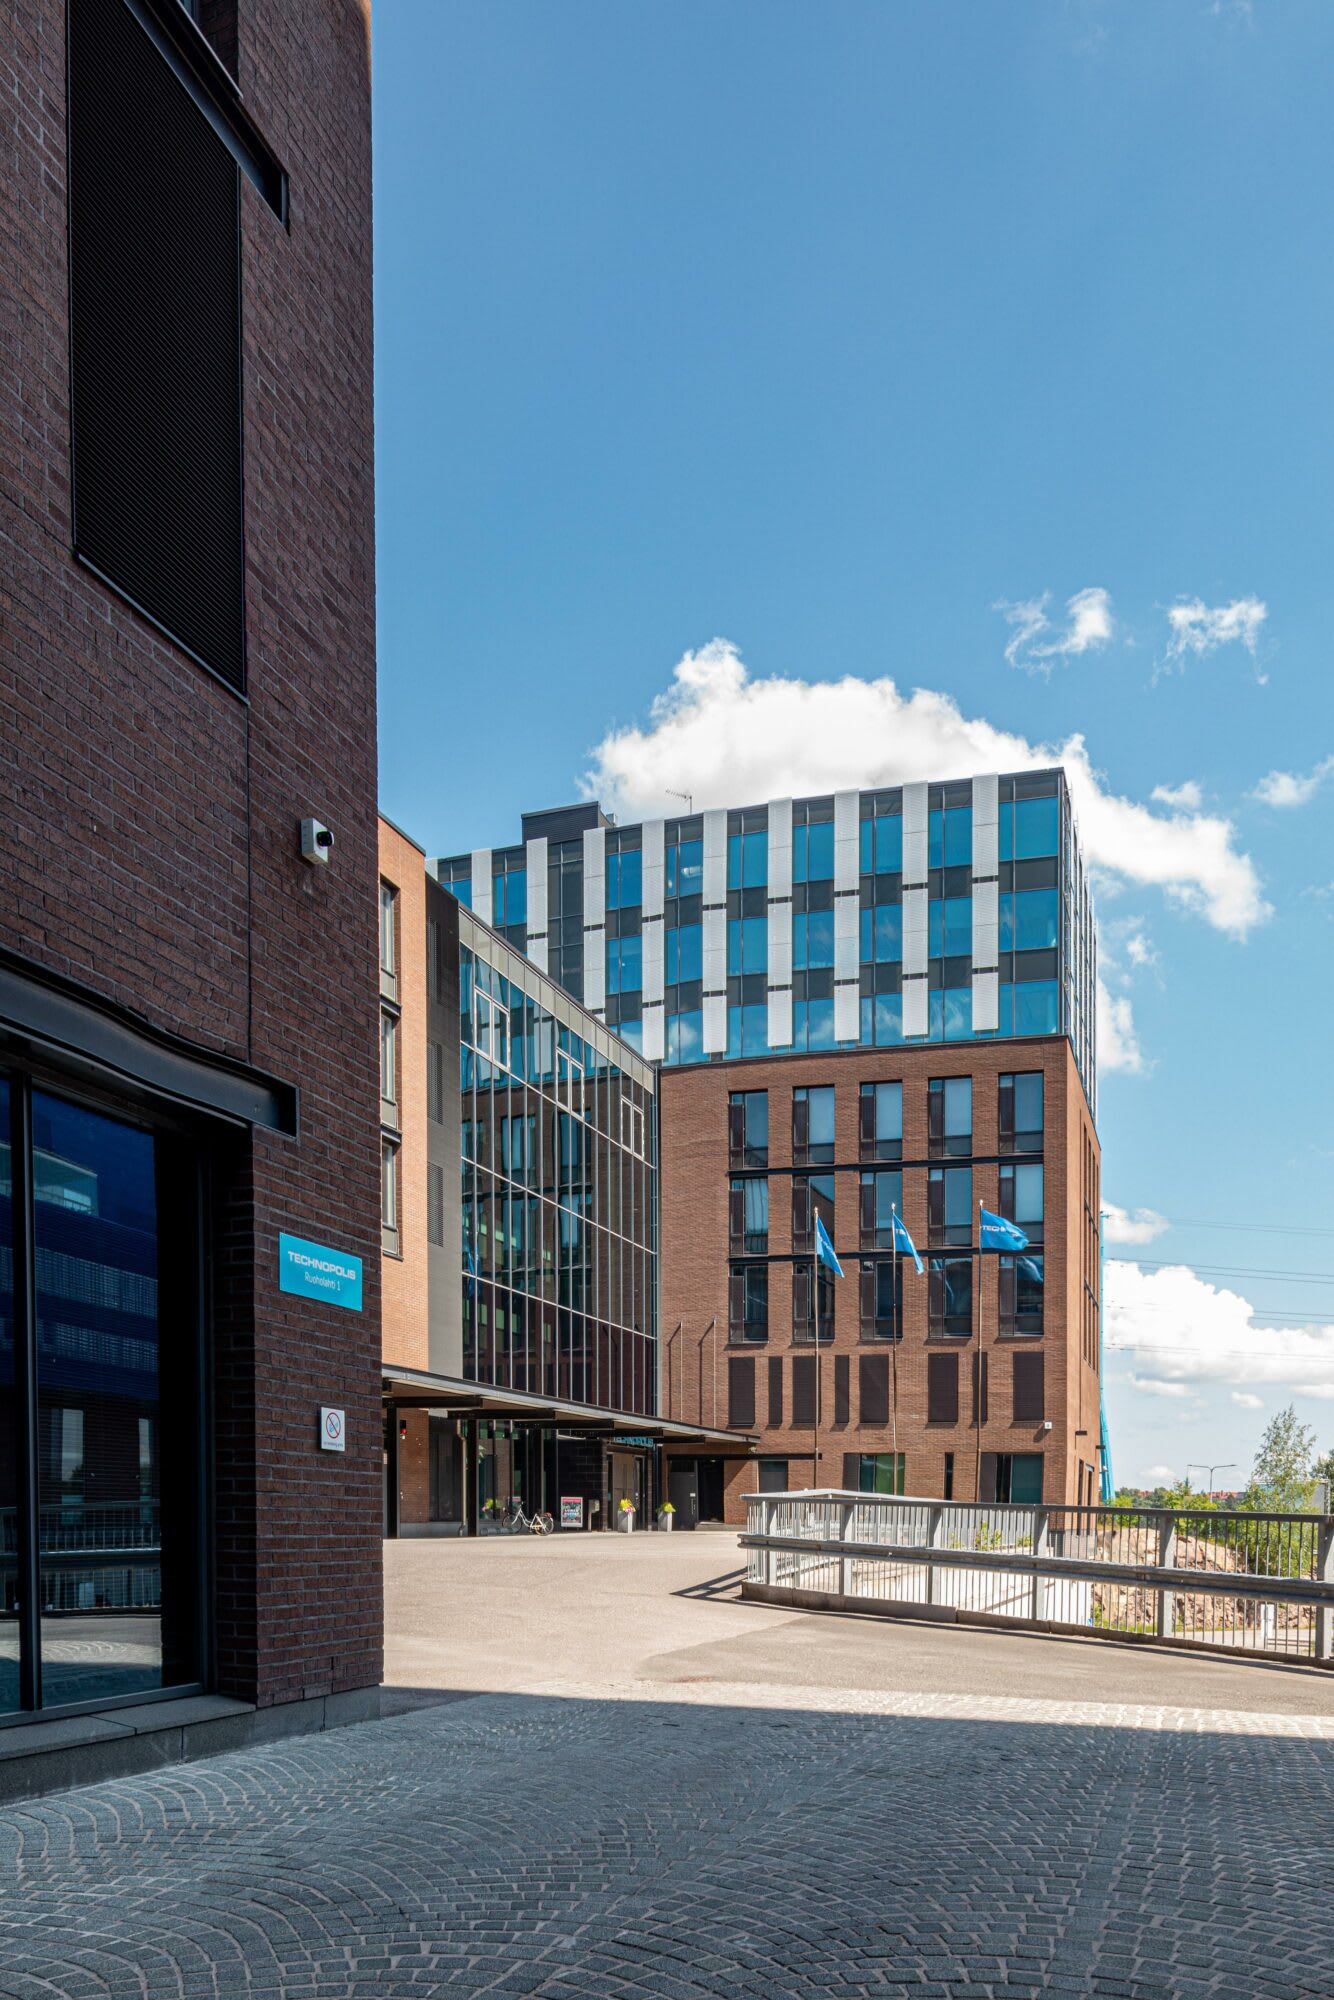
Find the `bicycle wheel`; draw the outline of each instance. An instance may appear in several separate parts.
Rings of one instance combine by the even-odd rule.
[[[533,1524],[539,1533],[544,1535],[552,1533],[555,1525],[553,1515],[548,1511],[541,1511],[533,1517]]]

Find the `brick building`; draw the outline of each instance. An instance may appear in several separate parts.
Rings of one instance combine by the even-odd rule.
[[[740,1522],[744,1491],[826,1486],[940,1497],[1091,1503],[1097,1496],[1100,1394],[1098,1342],[1099,1151],[1092,1118],[1068,1041],[1054,1037],[1000,1044],[841,1052],[662,1070],[660,1074],[664,1375],[667,1414],[759,1436],[757,1455],[674,1455],[674,1486],[685,1506],[693,1484],[706,1511]],[[977,1204],[1017,1220],[1031,1242],[1023,1256],[978,1252]],[[815,1264],[815,1216],[822,1217],[846,1275],[839,1280]],[[895,1208],[920,1251],[926,1274],[893,1249]]]
[[[0,479],[5,594],[0,641],[0,1117],[9,1125],[0,1232],[12,1282],[0,1363],[0,1719],[30,1719],[194,1690],[232,1699],[228,1728],[309,1726],[366,1710],[381,1667],[379,1297],[374,925],[376,869],[369,17],[363,0],[26,0],[0,48],[11,169],[5,192]],[[152,1754],[194,1742],[192,1721]]]

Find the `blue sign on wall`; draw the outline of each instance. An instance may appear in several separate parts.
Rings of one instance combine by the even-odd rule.
[[[279,1236],[279,1279],[281,1291],[313,1298],[354,1311],[362,1310],[362,1259],[348,1253],[283,1233]]]

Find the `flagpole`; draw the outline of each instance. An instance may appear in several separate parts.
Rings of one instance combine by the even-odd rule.
[[[815,1348],[814,1356],[815,1380],[813,1443],[814,1456],[813,1477],[814,1490],[819,1490],[819,1442],[821,1403],[821,1382],[819,1276],[820,1265],[818,1233],[815,1239],[816,1253],[812,1261],[812,1271]]]
[[[974,1409],[976,1441],[975,1446],[975,1501],[980,1510],[981,1413],[983,1384],[983,1370],[982,1359],[985,1253],[982,1244],[981,1214],[983,1205],[979,1202],[978,1269],[977,1344],[975,1355]]]
[[[894,1470],[895,1490],[898,1490],[897,1420],[897,1360],[899,1305],[899,1258],[896,1204],[891,1204],[892,1222],[892,1253],[891,1338],[892,1410],[892,1448],[894,1455]]]

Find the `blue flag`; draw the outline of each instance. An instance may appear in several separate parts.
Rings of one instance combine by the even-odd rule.
[[[1029,1240],[1025,1233],[1014,1223],[989,1211],[980,1205],[980,1248],[984,1251],[1011,1252],[1021,1251],[1029,1248]]]
[[[815,1247],[817,1259],[831,1269],[835,1276],[842,1277],[843,1272],[821,1216],[816,1214]]]
[[[905,1223],[895,1207],[892,1211],[892,1229],[893,1247],[900,1253],[911,1257],[918,1273],[923,1273],[924,1268],[922,1261]]]

